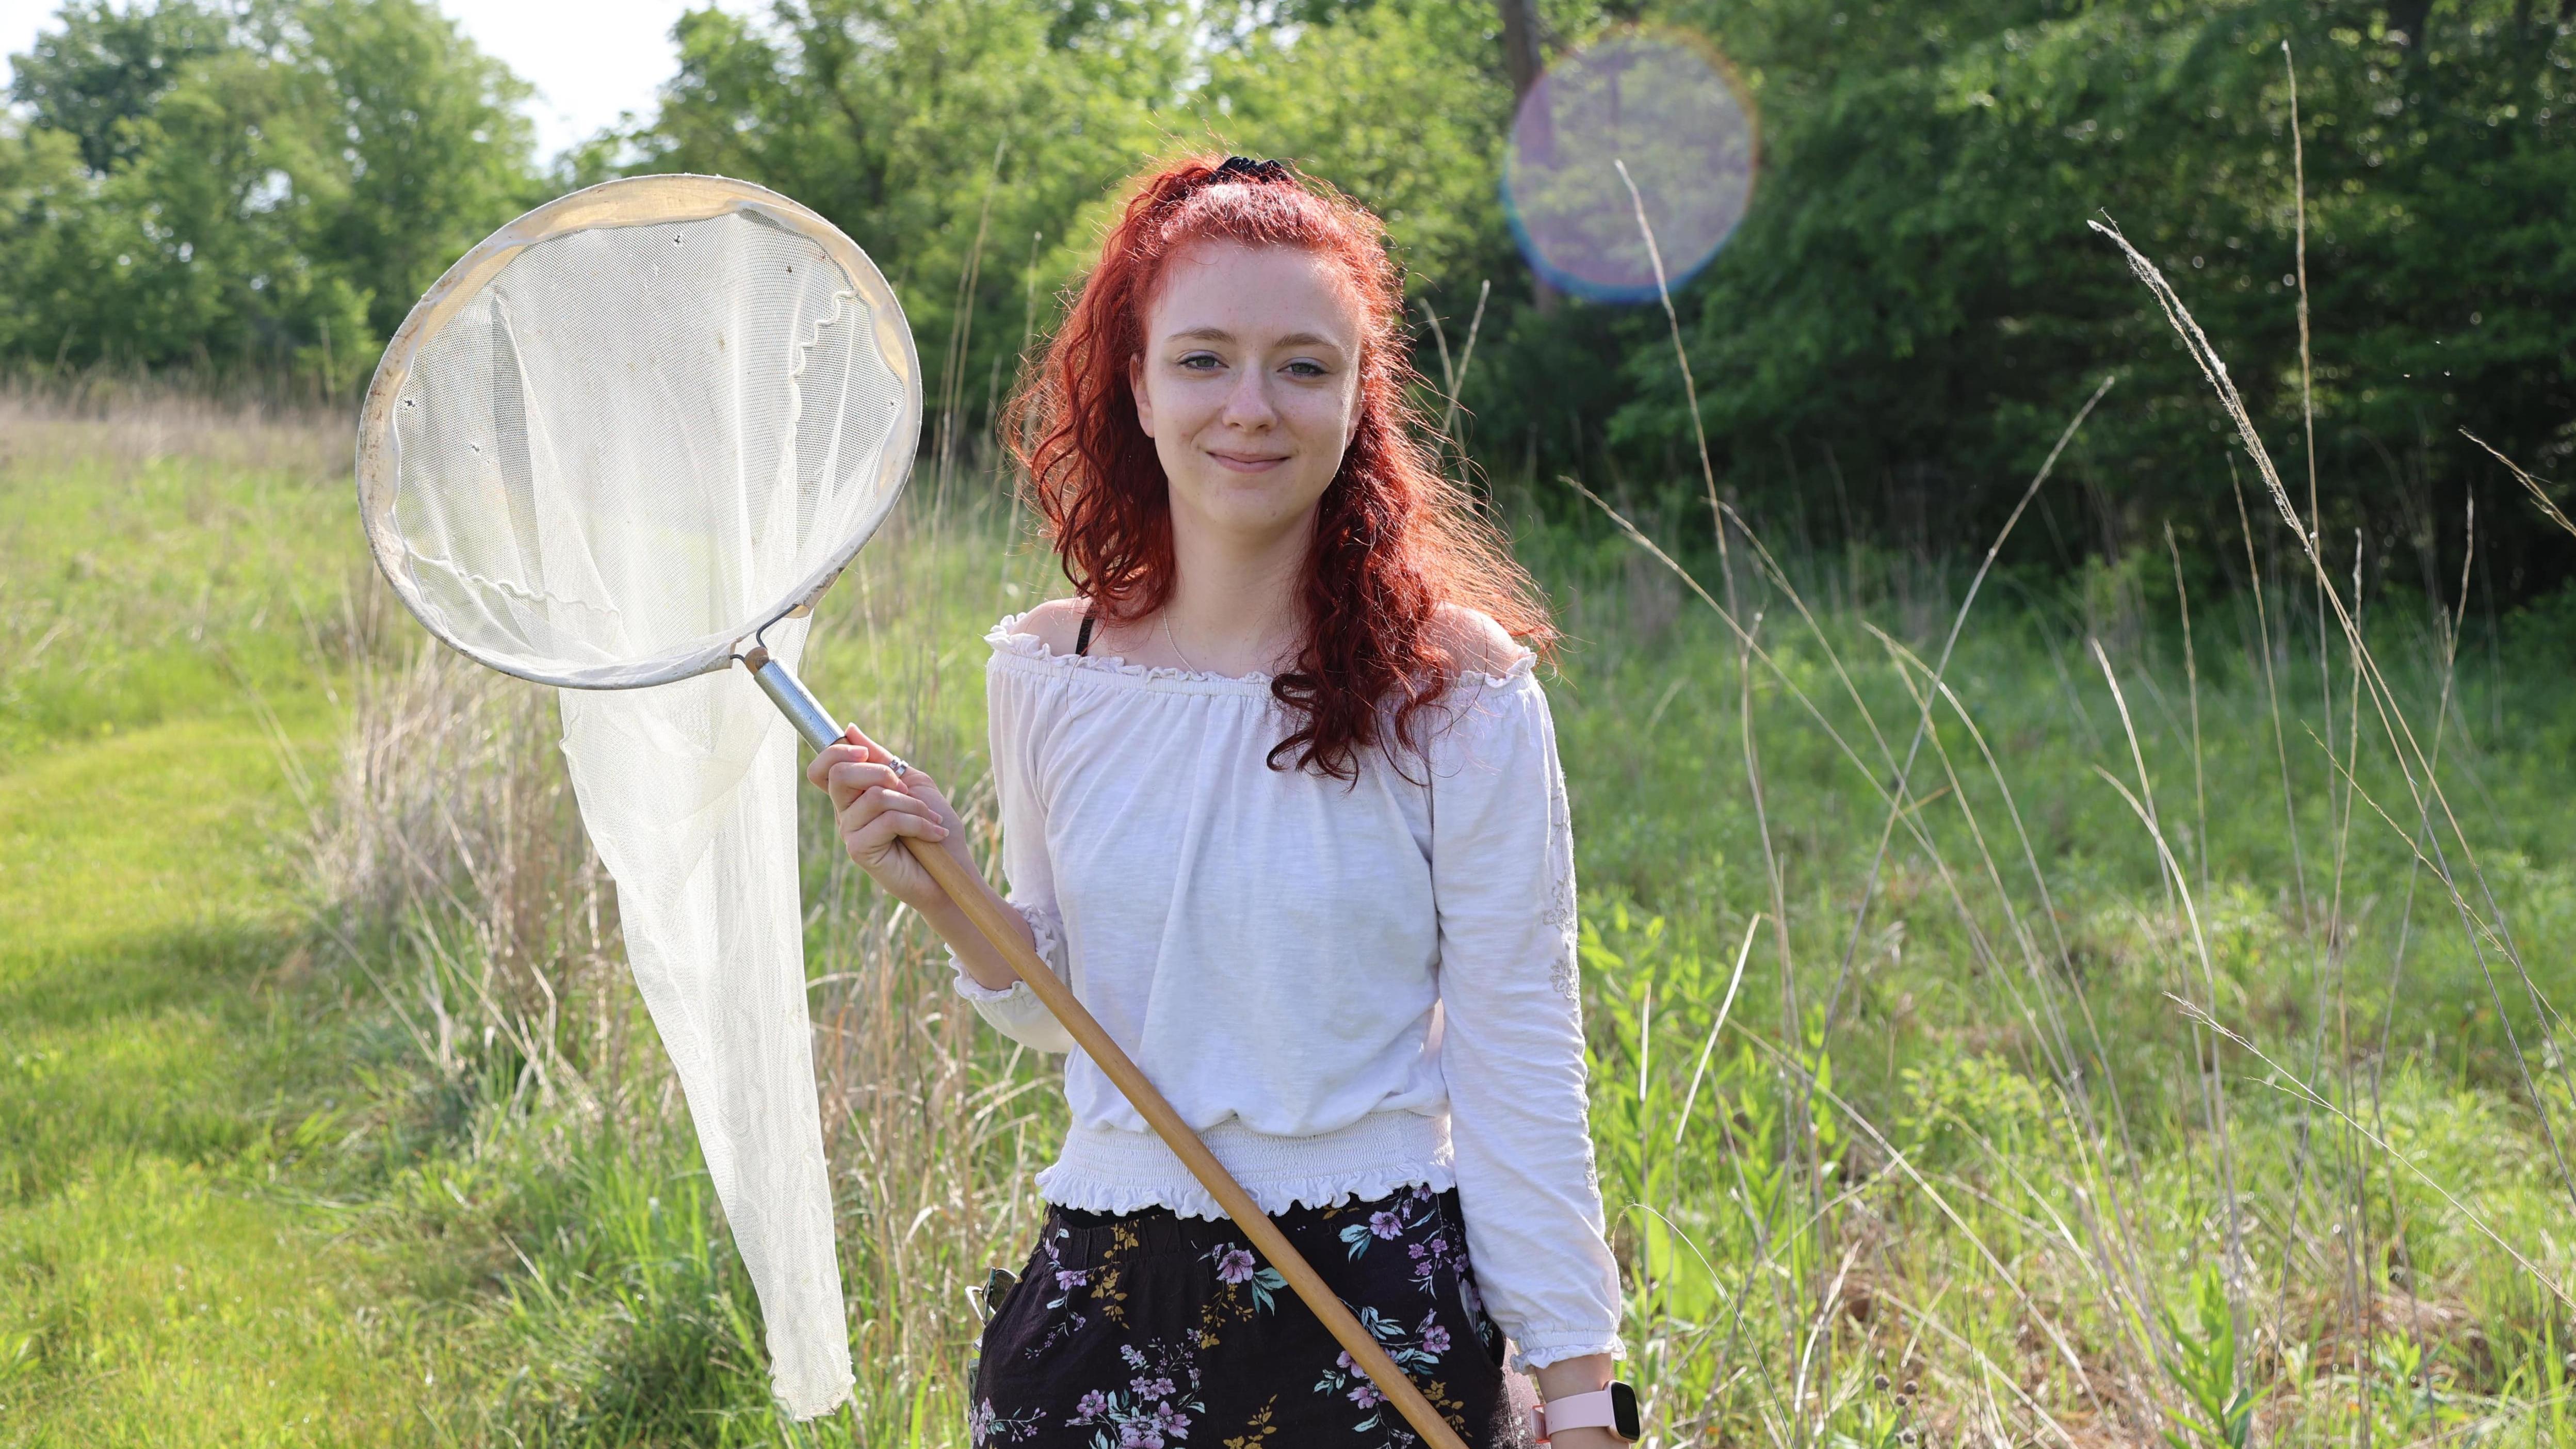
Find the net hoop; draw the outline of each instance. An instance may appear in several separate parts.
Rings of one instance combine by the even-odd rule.
[[[826,218],[785,196],[745,180],[676,172],[624,178],[587,187],[543,204],[505,225],[460,257],[416,303],[384,350],[362,405],[356,448],[356,480],[362,520],[372,556],[401,601],[442,642],[489,668],[536,683],[576,689],[646,688],[729,667],[743,641],[782,619],[805,612],[836,580],[890,511],[914,462],[923,404],[918,354],[899,301],[880,270],[863,250]],[[603,667],[548,673],[461,641],[443,630],[406,570],[397,564],[405,546],[389,525],[396,484],[393,409],[417,356],[471,300],[530,246],[561,236],[593,229],[703,221],[734,213],[750,214],[813,242],[843,271],[870,315],[877,353],[905,390],[891,442],[878,466],[885,504],[820,566],[756,616],[733,643],[709,645],[647,671]]]

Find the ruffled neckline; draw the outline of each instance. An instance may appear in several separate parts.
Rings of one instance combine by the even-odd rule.
[[[1038,669],[1082,674],[1148,688],[1168,688],[1190,693],[1227,693],[1269,697],[1274,676],[1262,671],[1234,675],[1164,666],[1140,666],[1113,655],[1055,653],[1040,636],[1016,629],[1028,611],[1003,616],[985,637],[997,657],[1022,661]],[[1533,675],[1536,656],[1524,648],[1502,675],[1471,670],[1459,676],[1459,683],[1476,682],[1493,689]]]

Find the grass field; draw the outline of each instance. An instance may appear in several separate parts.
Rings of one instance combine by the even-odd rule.
[[[0,700],[0,1440],[50,1444],[411,1442],[452,1352],[439,1330],[467,1308],[472,1286],[454,1256],[382,1221],[350,1167],[334,1124],[393,1062],[379,1043],[374,1006],[314,966],[296,844],[309,829],[296,789],[299,772],[327,772],[343,717],[308,641],[311,616],[341,607],[353,534],[324,437],[306,428],[249,426],[168,403],[143,416],[99,424],[11,416],[0,432]]]
[[[1550,685],[1577,812],[1600,1161],[1631,1289],[1631,1363],[1662,1443],[1921,1445],[2576,1443],[2568,1298],[2576,1289],[2567,1003],[2576,993],[2574,606],[2454,623],[2367,560],[2371,689],[2340,637],[2320,651],[2314,583],[2257,508],[2250,557],[2230,519],[2180,551],[2192,617],[2160,547],[2067,581],[1994,580],[1930,688],[1968,568],[1872,554],[1729,558],[1750,646],[1670,573],[1607,531],[1520,530],[1570,635]],[[430,651],[367,574],[333,423],[239,416],[163,398],[84,419],[19,399],[0,427],[0,1445],[961,1443],[971,1316],[962,1289],[1022,1253],[1059,1116],[1050,1069],[957,1011],[925,941],[807,828],[809,967],[861,1403],[799,1430],[769,1413],[754,1304],[696,1169],[685,1117],[619,964],[613,891],[580,843],[543,696]],[[989,500],[901,517],[830,598],[807,674],[822,694],[938,768],[989,830],[981,755],[982,629],[1061,584]],[[1727,599],[1703,513],[1638,520]]]

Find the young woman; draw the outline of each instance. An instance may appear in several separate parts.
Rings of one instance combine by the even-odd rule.
[[[1547,704],[1516,634],[1544,647],[1552,636],[1531,583],[1438,473],[1407,408],[1401,289],[1376,217],[1279,163],[1190,159],[1144,177],[1011,419],[1033,497],[1077,594],[1001,621],[989,636],[988,709],[1009,892],[1031,942],[1472,1445],[1528,1442],[1505,1385],[1505,1338],[1558,1413],[1557,1449],[1616,1443],[1601,1423],[1621,1307],[1588,1140],[1569,819]],[[977,1444],[1271,1449],[1414,1443],[1396,1414],[1094,1065],[1077,1051],[1065,1067],[1072,1124],[1058,1161],[1037,1178],[1050,1212],[1024,1275],[987,1324],[972,1405]],[[931,779],[855,734],[813,763],[851,857],[948,940],[964,997],[1004,1034],[1046,1051],[1072,1050],[1064,1032],[901,845],[908,838],[971,860],[957,816]]]

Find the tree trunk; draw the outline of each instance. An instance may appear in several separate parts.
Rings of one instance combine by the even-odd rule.
[[[1540,63],[1536,21],[1531,0],[1497,0],[1501,21],[1505,66],[1513,85],[1516,101],[1525,96],[1540,76]]]
[[[2402,32],[2411,52],[2419,55],[2424,51],[2425,35],[2433,0],[2388,0],[2386,11],[2387,27],[2393,33]]]
[[[1516,119],[1518,106],[1537,83],[1542,73],[1539,39],[1533,0],[1496,0],[1501,22],[1505,68],[1513,84]],[[1555,312],[1559,294],[1532,265],[1533,302],[1543,316]]]

